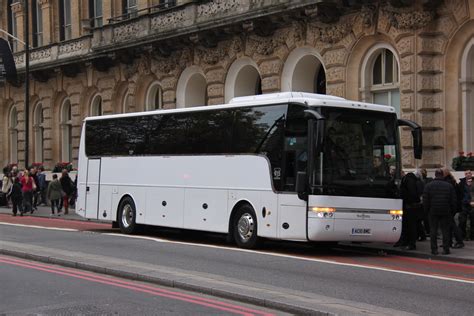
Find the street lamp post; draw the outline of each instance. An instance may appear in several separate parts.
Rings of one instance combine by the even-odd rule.
[[[25,97],[25,102],[24,106],[25,116],[25,168],[29,168],[29,163],[28,159],[29,155],[29,0],[24,0],[24,9],[25,15],[24,19],[25,31],[24,30],[25,38]]]

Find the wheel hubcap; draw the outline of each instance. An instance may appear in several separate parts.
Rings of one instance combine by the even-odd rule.
[[[123,226],[127,228],[132,224],[133,218],[133,211],[130,205],[128,204],[123,207],[122,216],[122,222]]]
[[[248,241],[252,236],[254,232],[254,220],[252,216],[248,213],[244,213],[239,219],[237,227],[240,238],[244,241]]]

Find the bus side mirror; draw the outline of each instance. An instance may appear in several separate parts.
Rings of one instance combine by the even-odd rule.
[[[421,159],[422,157],[422,132],[421,128],[416,128],[418,129],[412,130],[413,143],[414,149],[414,155],[415,159]]]
[[[422,157],[422,147],[423,149],[422,140],[422,130],[421,126],[414,122],[409,120],[402,119],[398,119],[398,126],[406,126],[411,128],[411,131],[413,139],[414,155],[415,159],[421,159]]]
[[[299,198],[303,200],[307,200],[307,196],[308,196],[306,189],[307,189],[307,173],[303,171],[299,171],[297,172],[296,183],[296,191],[298,195]]]

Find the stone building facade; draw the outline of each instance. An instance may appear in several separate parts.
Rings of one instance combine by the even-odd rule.
[[[32,36],[30,90],[29,115],[29,162],[41,162],[50,169],[59,161],[72,161],[76,167],[82,121],[86,116],[225,103],[235,96],[284,91],[301,91],[325,93],[350,99],[394,105],[401,117],[417,121],[423,126],[424,156],[420,162],[413,159],[410,132],[402,130],[403,162],[406,168],[448,166],[460,150],[474,151],[474,96],[472,92],[474,78],[474,0],[382,0],[378,1],[326,0],[249,0],[162,1],[75,0],[39,0],[30,2],[37,15],[30,15]],[[0,160],[4,163],[24,163],[25,147],[25,130],[24,81],[25,57],[23,45],[12,42],[20,80],[18,84],[0,83]],[[0,28],[14,32],[16,36],[23,38],[24,3],[8,0],[1,0]]]

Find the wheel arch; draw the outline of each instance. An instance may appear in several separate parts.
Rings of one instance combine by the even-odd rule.
[[[121,197],[118,203],[117,204],[115,212],[115,220],[118,224],[120,211],[120,206],[122,203],[124,199],[129,198],[131,199],[135,206],[136,209],[136,204],[135,200],[131,194],[129,193],[124,193]]]
[[[228,224],[228,228],[227,241],[232,242],[234,238],[233,237],[233,221],[235,214],[237,211],[241,206],[246,204],[250,206],[253,210],[258,220],[258,216],[255,210],[255,206],[249,200],[245,199],[241,199],[235,203],[230,214]],[[258,235],[258,230],[257,233]]]

